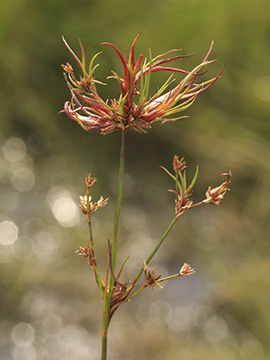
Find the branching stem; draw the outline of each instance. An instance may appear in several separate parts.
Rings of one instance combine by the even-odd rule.
[[[146,261],[145,262],[147,266],[148,264],[156,253],[171,230],[176,222],[177,220],[175,217],[171,222],[170,224],[157,244],[151,253],[148,257]],[[136,281],[139,279],[144,270],[144,267],[142,266],[136,277]]]
[[[121,203],[122,198],[123,182],[125,162],[125,131],[123,128],[122,133],[121,149],[120,156],[120,161],[118,183],[118,188],[116,205],[114,223],[114,228],[112,248],[111,259],[110,258],[112,272],[115,273],[116,259],[117,248],[118,232],[119,219]],[[114,283],[114,279],[111,273],[110,278],[110,284],[108,284],[109,260],[108,261],[108,265],[106,277],[106,283],[104,292],[103,315],[102,338],[102,355],[101,360],[107,360],[107,334],[110,322],[110,308],[113,290]],[[109,291],[107,291],[109,285]]]

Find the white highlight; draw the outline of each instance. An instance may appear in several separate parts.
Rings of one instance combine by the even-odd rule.
[[[3,151],[4,157],[8,160],[12,162],[17,161],[19,161],[23,159],[26,153],[26,146],[22,139],[13,137],[6,141],[3,147]]]
[[[55,217],[60,224],[65,227],[71,227],[77,225],[80,219],[79,214],[78,206],[76,205],[69,192],[64,188],[56,186],[49,191],[48,196],[48,201]]]
[[[0,222],[0,244],[5,245],[10,245],[14,243],[17,239],[18,237],[18,227],[11,221],[5,221],[7,220]]]
[[[11,182],[14,188],[19,191],[23,192],[24,191],[28,191],[34,186],[35,182],[35,176],[33,172],[30,168],[26,167],[19,167],[18,169],[14,170],[14,171],[11,178]]]

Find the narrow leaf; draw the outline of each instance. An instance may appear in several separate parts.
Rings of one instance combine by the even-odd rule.
[[[135,66],[135,46],[137,41],[141,35],[141,32],[140,35],[139,33],[133,42],[130,53],[129,64],[130,62],[133,70]]]
[[[85,56],[85,52],[83,46],[79,37],[78,36],[78,40],[80,45],[82,56],[82,66],[83,74],[85,77],[86,73],[86,65]]]
[[[189,193],[193,188],[196,182],[198,176],[199,168],[197,164],[196,169],[196,171],[191,183],[187,189],[187,193]]]
[[[161,166],[160,167],[175,181],[176,181],[176,177],[169,172],[165,167]]]
[[[83,70],[82,64],[81,62],[77,56],[70,47],[62,35],[62,39],[64,43],[77,62],[82,70]]]
[[[128,64],[125,58],[122,54],[113,44],[104,42],[106,43],[102,43],[102,45],[106,45],[111,47],[115,50],[119,57],[124,67],[124,74],[126,87],[126,91],[127,91],[129,87],[129,83],[130,81],[129,79],[130,77]]]
[[[95,69],[97,65],[92,69],[93,65],[94,62],[98,55],[99,55],[103,52],[99,52],[93,56],[90,62],[89,67],[89,76],[93,74]],[[99,67],[99,64],[98,65]]]

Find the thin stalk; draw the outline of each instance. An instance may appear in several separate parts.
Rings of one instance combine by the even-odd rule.
[[[143,286],[131,295],[125,300],[128,301],[133,297],[139,293],[144,289],[145,289],[145,285],[143,285]]]
[[[94,259],[95,257],[94,245],[93,236],[92,226],[91,219],[90,210],[89,199],[90,193],[90,189],[91,188],[87,187],[87,218],[89,231],[90,243],[92,248]],[[96,282],[99,288],[101,294],[103,297],[103,287],[101,279],[98,271],[96,266],[93,265],[93,268],[95,275]]]
[[[114,224],[114,235],[112,247],[112,260],[111,258],[112,266],[112,270],[115,271],[116,255],[117,250],[118,230],[119,219],[121,203],[122,198],[123,180],[124,173],[125,159],[125,131],[123,128],[122,133],[121,150],[120,157],[119,176],[118,181],[118,185],[117,200],[115,213]]]
[[[109,314],[107,302],[107,296],[105,292],[104,293],[103,312],[102,334],[102,345],[101,360],[107,360],[107,335],[109,324]]]
[[[206,204],[208,203],[204,200],[201,201],[197,203],[192,205],[191,208],[194,208],[204,204]]]
[[[108,281],[109,269],[110,265],[109,264],[110,260],[108,255],[108,261],[106,275],[104,291],[103,300],[103,310],[102,329],[102,345],[101,360],[107,360],[107,334],[110,320],[109,319],[108,297],[107,291],[108,285]]]
[[[179,272],[178,274],[176,274],[162,278],[156,281],[158,282],[158,283],[172,279],[177,277],[182,276]]]
[[[109,292],[107,294],[108,282],[108,277],[110,266],[113,273],[115,273],[116,255],[117,250],[118,230],[120,210],[122,197],[123,183],[124,170],[125,160],[125,131],[123,128],[122,133],[121,147],[120,158],[119,175],[118,182],[118,188],[116,206],[114,222],[114,230],[112,248],[111,258],[112,259],[108,258],[108,264],[106,277],[106,281],[104,293],[103,312],[102,339],[102,351],[101,360],[107,360],[107,334],[110,322],[110,309],[113,290],[114,279],[111,273],[110,278]]]
[[[105,334],[102,333],[102,353],[101,360],[106,360],[107,358],[107,333]]]
[[[146,261],[146,265],[149,263],[158,250],[169,233],[173,227],[177,220],[178,219],[174,218],[166,230],[158,243],[151,253],[148,257]],[[136,281],[139,279],[144,270],[144,267],[142,266],[136,277]]]
[[[93,248],[94,248],[93,237],[92,227],[91,223],[90,206],[90,188],[91,187],[87,186],[87,192],[86,196],[87,202],[87,218],[89,230],[90,242],[90,243],[92,247]]]
[[[92,226],[91,221],[91,217],[88,211],[87,216],[87,218],[89,231],[90,243],[92,247],[93,248],[94,248],[93,237]]]

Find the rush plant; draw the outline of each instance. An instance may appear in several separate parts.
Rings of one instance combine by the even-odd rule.
[[[186,162],[174,155],[172,172],[162,167],[174,183],[174,189],[169,191],[173,193],[175,209],[171,222],[150,254],[142,254],[142,264],[134,278],[127,283],[123,283],[120,278],[124,269],[125,261],[118,269],[116,265],[119,219],[121,205],[125,159],[126,134],[130,129],[142,133],[151,127],[154,122],[159,121],[163,123],[181,119],[175,115],[189,108],[195,101],[199,94],[210,88],[217,80],[224,70],[224,66],[216,77],[202,81],[207,66],[211,65],[216,60],[208,60],[213,46],[213,42],[201,63],[190,71],[172,67],[166,66],[169,62],[189,56],[179,54],[180,49],[174,49],[153,57],[150,48],[148,58],[142,55],[135,59],[135,46],[140,36],[138,34],[133,43],[127,59],[115,46],[109,43],[102,43],[114,49],[123,66],[123,76],[112,71],[112,78],[116,79],[120,86],[120,94],[118,99],[105,100],[98,94],[97,86],[104,84],[95,78],[95,71],[99,64],[94,64],[100,53],[95,54],[87,67],[84,48],[79,38],[81,59],[76,55],[64,39],[63,40],[69,51],[81,69],[81,75],[76,76],[72,66],[68,63],[63,66],[66,81],[71,94],[71,100],[65,103],[63,112],[78,123],[84,130],[105,135],[119,130],[121,134],[121,141],[118,186],[112,237],[108,242],[108,257],[107,268],[103,270],[101,274],[95,254],[95,245],[92,224],[92,218],[97,210],[105,206],[109,200],[102,197],[95,203],[92,199],[92,187],[97,180],[89,174],[85,178],[86,194],[80,197],[80,209],[86,217],[89,229],[89,243],[79,248],[76,253],[87,259],[89,265],[93,270],[97,286],[103,302],[102,329],[102,341],[101,360],[107,359],[107,339],[109,326],[113,317],[119,306],[130,301],[136,295],[146,288],[162,288],[162,282],[178,277],[194,274],[194,269],[187,263],[183,264],[178,273],[165,277],[148,268],[150,262],[179,218],[188,211],[196,207],[207,204],[219,205],[228,190],[228,186],[231,180],[231,172],[222,174],[226,179],[221,185],[215,188],[208,187],[204,200],[194,204],[192,197],[192,192],[198,176],[198,166],[189,185],[186,174]],[[171,73],[168,78],[155,94],[150,95],[152,72],[167,71]],[[175,82],[174,73],[182,73],[182,81]],[[138,281],[142,275],[144,279],[143,285],[137,289]]]

